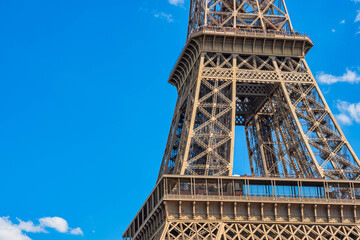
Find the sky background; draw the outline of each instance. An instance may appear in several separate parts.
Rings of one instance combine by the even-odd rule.
[[[0,218],[0,231],[0,235],[7,226],[17,238],[5,238],[0,240],[46,239],[59,240],[110,240],[121,239],[122,234],[154,186],[162,158],[177,96],[176,89],[166,81],[185,43],[188,17],[188,1],[170,0],[152,1],[96,0],[59,1],[37,0],[2,0],[0,4],[0,159]],[[308,55],[307,60],[333,112],[337,117],[347,138],[356,152],[360,153],[360,4],[350,0],[287,0],[288,9],[295,30],[309,33],[315,45]],[[244,144],[236,150],[238,158],[244,160],[243,165],[247,166]],[[241,168],[239,160],[235,166],[235,174],[247,173],[247,168]]]

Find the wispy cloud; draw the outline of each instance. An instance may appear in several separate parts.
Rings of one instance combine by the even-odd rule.
[[[65,233],[69,231],[69,227],[67,222],[65,219],[57,217],[44,217],[46,218],[42,218],[39,220],[41,228],[42,227],[47,227],[52,228],[56,230],[61,233]]]
[[[317,74],[317,78],[319,82],[324,84],[328,84],[328,85],[340,82],[355,83],[359,83],[360,81],[360,76],[357,72],[347,69],[345,73],[341,76],[336,76],[322,72],[321,72]]]
[[[61,233],[67,233],[73,235],[83,235],[83,231],[79,228],[75,228],[73,229],[69,228],[67,221],[65,219],[58,217],[47,217],[39,219],[39,224],[34,224],[33,221],[23,221],[17,218],[18,224],[14,223],[7,217],[0,217],[0,240],[32,240],[25,233],[50,233],[45,229],[53,229]]]
[[[163,12],[158,13],[154,14],[154,17],[165,20],[170,23],[174,22],[174,20],[172,14],[168,14]]]
[[[80,229],[82,228],[77,228],[70,230],[70,234],[75,235],[79,235],[83,236],[84,235],[82,230]]]
[[[355,23],[360,22],[360,10],[357,10],[357,14],[354,21]],[[351,0],[356,3],[360,3],[360,0]],[[359,26],[359,31],[355,33],[356,35],[360,34],[360,28]]]
[[[37,226],[31,221],[26,222],[21,220],[17,218],[19,224],[17,225],[20,230],[25,232],[32,233],[47,233],[47,232],[44,228],[44,227],[39,225]]]
[[[342,20],[341,22],[340,20],[340,24],[345,24],[346,22],[346,20]]]
[[[360,102],[358,103],[351,103],[344,101],[338,100],[337,103],[337,108],[340,112],[341,113],[335,116],[339,122],[345,125],[351,125],[353,122],[360,123]]]
[[[169,3],[176,6],[182,6],[184,4],[184,0],[169,0]]]
[[[360,10],[358,10],[357,13],[357,15],[355,19],[355,22],[359,22],[360,20]]]

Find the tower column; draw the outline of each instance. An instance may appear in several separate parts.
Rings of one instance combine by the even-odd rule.
[[[308,141],[308,139],[304,133],[301,125],[297,115],[293,106],[284,82],[280,73],[279,67],[276,61],[274,59],[273,62],[277,73],[279,77],[280,81],[281,88],[287,102],[290,111],[296,123],[298,130],[301,135],[302,139],[306,146],[308,153],[309,153],[313,163],[320,177],[324,178],[324,174],[322,169],[319,165],[317,160],[312,150]]]
[[[198,105],[199,105],[199,95],[201,83],[203,67],[204,65],[204,59],[205,53],[202,53],[200,59],[200,63],[198,75],[196,83],[196,87],[194,100],[193,107],[190,120],[190,125],[189,127],[185,150],[183,159],[179,161],[182,162],[181,168],[180,175],[184,175],[185,171],[188,166],[189,150],[191,145],[191,141],[194,134],[194,131],[193,131],[195,123],[195,119]]]

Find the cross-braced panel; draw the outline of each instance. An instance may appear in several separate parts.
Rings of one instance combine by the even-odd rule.
[[[216,239],[217,236],[219,232],[219,228],[220,224],[218,223],[187,223],[171,222],[167,230],[164,234],[164,240],[178,240],[182,239],[191,240],[203,240]]]
[[[293,57],[276,57],[236,54],[204,53],[189,75],[179,92],[179,97],[162,167],[164,173],[194,175],[232,175],[232,169],[234,145],[234,129],[235,125],[245,126],[246,137],[251,171],[254,176],[325,178],[334,179],[350,179],[354,180],[360,178],[360,163],[340,129],[319,90],[304,59]]]
[[[189,34],[193,30],[203,26],[219,27],[244,28],[262,29],[288,32],[292,31],[292,28],[290,20],[284,0],[205,0],[191,0],[189,27]]]
[[[159,177],[160,177],[164,174],[179,174],[181,166],[180,162],[181,162],[184,155],[185,147],[186,143],[187,143],[191,119],[191,116],[194,105],[196,82],[199,72],[200,62],[199,58],[197,62],[194,66],[187,78],[184,84],[185,86],[181,88],[177,102],[174,114],[172,121],[171,127],[162,163],[160,170]]]
[[[201,82],[198,107],[196,111],[193,133],[187,163],[189,167],[185,170],[185,174],[196,175],[228,175],[229,171],[231,143],[232,115],[232,81],[228,81],[220,79],[202,79]]]
[[[300,121],[303,130],[306,135],[318,162],[327,177],[334,179],[358,179],[360,175],[360,169],[357,157],[353,155],[349,148],[349,144],[343,136],[334,120],[331,112],[324,104],[314,83],[304,84],[292,84],[288,83],[286,87],[294,107],[296,107],[296,113]]]
[[[312,160],[309,155],[302,137],[286,102],[284,95],[279,87],[268,97],[268,101],[265,103],[260,111],[256,112],[250,120],[245,126],[248,145],[250,163],[253,174],[257,176],[292,177],[319,177]]]
[[[163,234],[165,240],[192,240],[190,239],[203,240],[217,239],[224,240],[277,240],[281,239],[300,240],[322,240],[326,239],[337,240],[341,240],[345,239],[352,240],[360,238],[360,231],[359,227],[355,226],[317,225],[306,225],[259,223],[201,223],[197,222],[193,223],[179,222],[171,222]]]

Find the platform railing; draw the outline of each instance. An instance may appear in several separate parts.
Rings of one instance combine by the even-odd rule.
[[[256,36],[272,37],[279,36],[283,36],[302,37],[307,38],[311,40],[309,36],[305,33],[294,31],[287,31],[265,30],[262,29],[244,28],[222,27],[212,26],[202,26],[192,30],[190,33],[189,38],[191,38],[191,35],[202,31],[207,31],[207,32],[211,31],[215,33],[233,33],[241,35]]]
[[[337,203],[356,204],[360,204],[360,181],[329,180],[316,178],[312,179],[302,179],[296,178],[292,179],[276,178],[268,178],[245,176],[222,177],[218,176],[189,176],[165,175],[158,181],[156,186],[124,234],[124,238],[135,235],[147,221],[155,210],[165,201],[178,200],[192,201],[196,200],[219,201],[256,201],[297,202],[310,203],[314,202],[326,204]]]
[[[174,176],[175,177],[167,176],[163,178],[164,184],[164,197],[171,199],[179,198],[194,199],[201,199],[205,198],[210,199],[254,199],[259,198],[273,199],[275,198],[281,201],[284,201],[297,199],[303,201],[318,201],[341,202],[356,202],[360,201],[360,182],[356,181],[339,181],[320,179],[302,179],[296,178],[292,179],[272,178],[240,177],[216,177]]]

